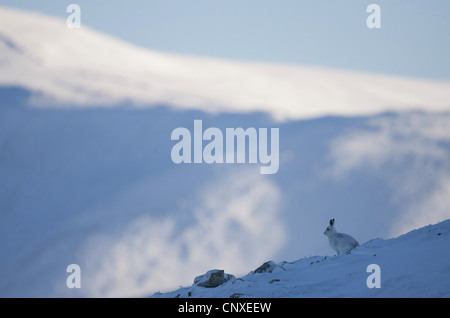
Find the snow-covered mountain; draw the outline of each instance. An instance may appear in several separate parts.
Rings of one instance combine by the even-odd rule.
[[[25,87],[37,94],[35,102],[48,106],[60,107],[64,104],[84,106],[108,106],[125,101],[130,101],[136,106],[163,104],[185,109],[197,109],[205,111],[237,112],[264,111],[279,119],[292,119],[309,118],[326,115],[365,115],[388,111],[422,110],[427,111],[443,111],[449,109],[450,87],[449,82],[416,80],[405,78],[292,65],[284,65],[231,61],[163,53],[139,48],[94,31],[85,26],[80,29],[68,29],[64,20],[32,13],[27,13],[0,7],[0,61],[1,65],[0,84]]]
[[[299,259],[298,261],[277,263],[269,261],[243,277],[230,279],[216,287],[203,287],[198,283],[167,293],[156,293],[151,297],[158,298],[168,297],[187,298],[217,297],[222,298],[244,298],[339,297],[425,297],[429,298],[450,297],[450,254],[448,250],[450,243],[450,219],[440,223],[421,228],[389,240],[377,239],[371,240],[350,252],[339,256],[317,256]]]
[[[298,66],[229,61],[168,54],[139,48],[96,32],[83,25],[81,29],[68,29],[64,20],[0,7],[0,256],[0,297],[32,297],[147,296],[157,291],[168,291],[191,283],[194,276],[213,268],[223,268],[239,276],[268,259],[291,259],[331,253],[326,238],[322,233],[330,218],[336,218],[336,227],[363,242],[375,237],[389,238],[422,226],[450,218],[450,142],[449,83]],[[204,128],[275,127],[280,130],[280,169],[275,175],[260,175],[258,164],[174,164],[171,159],[171,132],[178,127],[193,129],[194,119],[202,119]],[[80,264],[82,272],[82,289],[67,289],[67,264]]]

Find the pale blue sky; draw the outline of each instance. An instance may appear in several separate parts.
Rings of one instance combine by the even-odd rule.
[[[446,0],[286,0],[275,1],[261,0],[229,0],[223,1],[201,0],[132,0],[128,1],[108,0],[0,0],[0,5],[38,11],[63,18],[67,18],[66,8],[69,3],[80,4],[82,24],[146,48],[172,52],[245,60],[295,63],[427,78],[450,80],[450,1]],[[367,14],[366,9],[371,2],[381,6],[381,29],[368,29],[366,25]]]

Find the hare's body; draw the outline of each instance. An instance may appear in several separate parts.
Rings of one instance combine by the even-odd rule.
[[[334,219],[330,220],[330,225],[326,229],[324,233],[329,239],[329,243],[331,248],[336,251],[337,255],[343,254],[348,252],[359,245],[358,241],[351,236],[346,234],[337,232],[334,226]]]

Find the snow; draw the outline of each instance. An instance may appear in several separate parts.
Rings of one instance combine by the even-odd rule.
[[[324,230],[330,218],[336,218],[339,231],[350,234],[361,242],[377,237],[390,238],[422,226],[450,218],[450,144],[449,83],[301,66],[230,61],[157,52],[136,47],[96,32],[83,25],[81,29],[67,29],[64,20],[0,7],[0,194],[0,297],[116,297],[147,296],[159,290],[163,292],[192,283],[192,279],[212,268],[222,268],[238,277],[269,259],[294,259],[331,253]],[[178,127],[192,128],[195,119],[202,119],[205,128],[274,127],[280,130],[280,168],[276,175],[261,176],[258,165],[243,164],[211,165],[175,165],[171,159],[171,132]],[[82,289],[68,289],[66,285],[66,267],[73,263],[81,265]],[[314,266],[338,264],[342,258],[316,257]],[[299,261],[282,267],[309,266],[307,262]],[[284,280],[272,277],[271,287]],[[380,113],[386,109],[395,113]]]
[[[291,262],[284,262],[278,263],[278,267],[283,269],[268,272],[258,273],[253,272],[214,288],[204,288],[195,284],[167,293],[156,293],[151,297],[184,297],[188,298],[215,297],[224,298],[233,297],[246,298],[250,297],[257,298],[326,297],[450,297],[450,253],[448,249],[450,242],[450,219],[437,224],[424,227],[392,239],[374,239],[356,248],[349,253],[337,256],[317,256],[304,258]],[[380,280],[379,288],[369,288],[367,284],[368,278],[371,282],[374,277],[368,277],[374,273],[368,265],[375,264],[379,266]]]
[[[265,111],[278,120],[301,119],[330,115],[367,115],[387,111],[419,110],[437,112],[450,109],[450,82],[414,79],[298,65],[246,62],[197,57],[165,53],[139,48],[94,31],[84,25],[79,29],[67,29],[65,20],[34,13],[28,13],[6,8],[0,8],[0,66],[0,84],[21,86],[35,92],[34,104],[44,107],[64,107],[68,104],[79,107],[109,107],[121,102],[128,101],[136,107],[147,107],[157,104],[164,104],[183,109],[194,109],[211,112],[247,113],[257,111]]]

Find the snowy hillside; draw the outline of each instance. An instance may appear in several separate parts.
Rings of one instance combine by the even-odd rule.
[[[146,107],[157,104],[163,104],[185,109],[194,109],[212,112],[238,112],[265,111],[280,119],[296,119],[330,115],[365,115],[388,111],[422,110],[435,112],[449,109],[450,86],[448,82],[417,80],[397,77],[301,66],[229,61],[209,58],[202,58],[164,53],[139,48],[94,31],[85,26],[80,29],[68,29],[64,20],[0,7],[0,85],[14,85],[23,87],[35,92],[34,102],[42,106],[62,107],[66,104],[88,107],[97,106],[109,106],[126,101],[131,102],[136,107]]]
[[[437,224],[424,227],[395,238],[386,240],[380,239],[371,240],[355,249],[351,253],[338,256],[319,256],[304,258],[292,262],[270,263],[257,269],[242,277],[231,279],[217,287],[211,288],[201,287],[196,284],[167,293],[156,293],[151,297],[184,297],[188,298],[215,297],[225,298],[232,297],[244,298],[249,297],[277,298],[296,297],[450,297],[450,219]],[[379,266],[379,271],[375,272],[372,268],[367,269],[370,264],[375,264]],[[367,284],[368,279],[370,287],[379,278],[379,288],[375,287],[369,288]],[[375,278],[376,273],[380,273],[379,277]]]
[[[64,20],[0,7],[0,297],[121,297],[144,296],[176,289],[180,285],[190,285],[194,277],[212,268],[223,268],[239,277],[268,259],[292,260],[313,255],[326,255],[330,250],[323,232],[330,218],[336,218],[337,228],[354,236],[362,243],[376,237],[391,238],[416,228],[450,218],[450,83],[299,66],[230,61],[184,56],[142,49],[94,31],[83,25],[82,29],[68,29]],[[171,159],[171,132],[179,126],[192,130],[194,120],[203,120],[204,128],[280,128],[279,171],[273,175],[260,175],[260,164],[175,164]],[[79,264],[82,270],[82,289],[70,289],[66,287],[67,264]],[[320,266],[332,265],[332,259],[315,258]],[[304,266],[301,260],[287,267]]]

